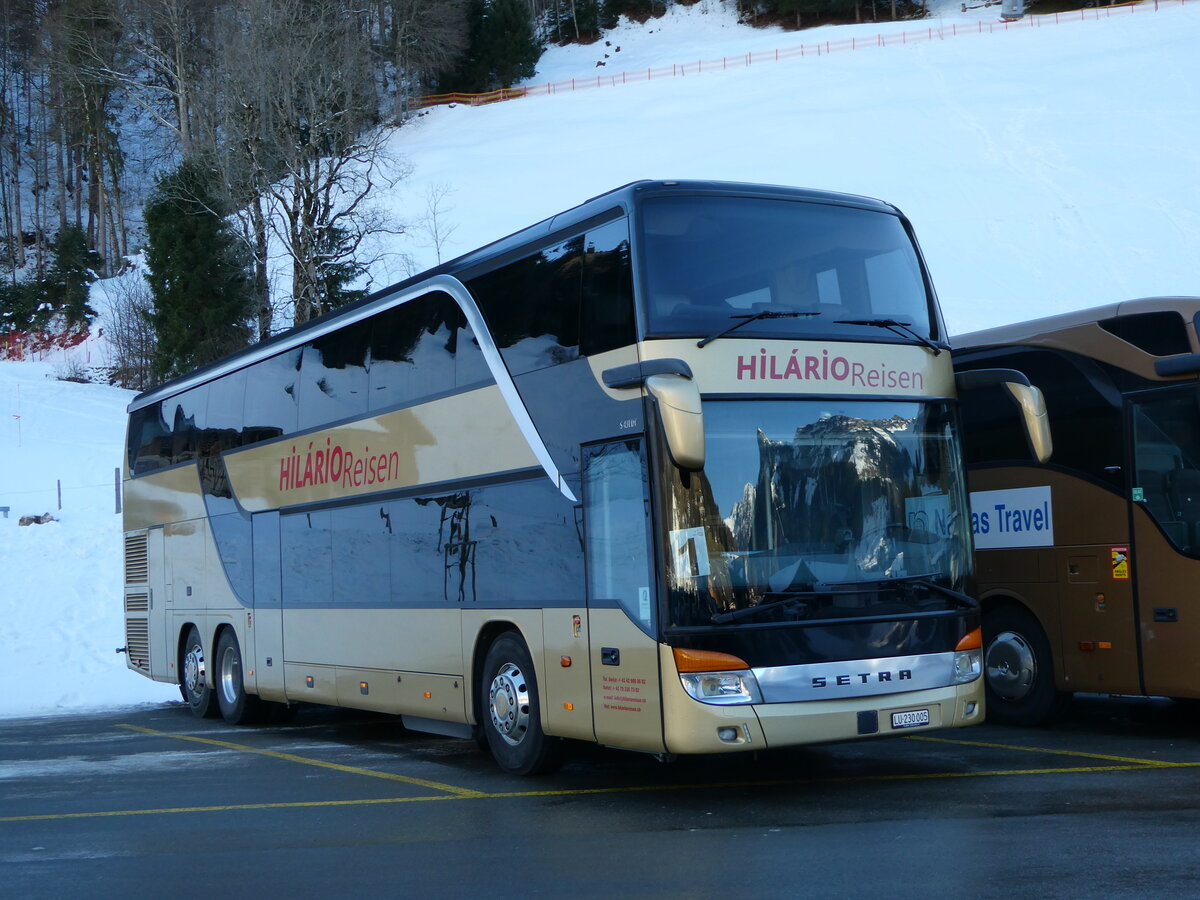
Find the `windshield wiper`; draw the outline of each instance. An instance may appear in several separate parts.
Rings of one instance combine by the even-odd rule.
[[[853,582],[821,583],[821,588],[849,588],[848,593],[861,593],[881,587],[891,587],[896,588],[906,586],[920,587],[941,594],[958,602],[961,606],[976,610],[979,606],[978,600],[962,592],[944,586],[930,580],[931,574],[904,576]]]
[[[819,316],[820,312],[810,311],[776,311],[765,310],[752,314],[730,316],[730,318],[742,320],[722,331],[698,341],[697,347],[702,348],[708,344],[727,335],[736,330],[754,321],[765,319]]]
[[[885,328],[899,335],[913,338],[936,356],[940,354],[941,348],[937,347],[934,343],[911,328],[911,324],[887,318],[835,320],[835,324],[844,324]]]
[[[761,602],[756,605],[715,614],[711,616],[711,623],[716,624],[724,624],[746,618],[765,611],[779,610],[780,606],[795,612],[797,607],[803,609],[806,605],[798,598],[817,596],[820,592],[788,592],[777,594],[767,594]]]

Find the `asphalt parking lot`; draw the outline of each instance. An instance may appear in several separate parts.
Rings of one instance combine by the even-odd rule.
[[[174,897],[251,896],[563,896],[861,896],[882,891],[892,897],[973,896],[1200,896],[1200,710],[1163,700],[1082,697],[1054,728],[1027,730],[988,725],[900,738],[665,762],[650,756],[583,745],[573,748],[558,773],[532,780],[505,776],[474,743],[404,732],[392,718],[307,707],[286,724],[234,729],[217,720],[197,720],[178,705],[86,716],[0,721],[0,867],[9,897],[114,897],[162,883]]]

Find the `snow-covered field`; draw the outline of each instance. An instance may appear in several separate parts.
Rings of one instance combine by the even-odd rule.
[[[953,332],[1141,296],[1200,293],[1200,55],[1200,0],[1114,11],[1112,17],[980,35],[978,25],[997,21],[999,6],[963,12],[952,2],[934,20],[789,32],[738,27],[724,3],[703,0],[643,27],[623,26],[596,45],[553,49],[544,57],[532,85],[707,60],[860,36],[866,49],[475,107],[434,108],[400,131],[391,146],[414,167],[410,178],[382,201],[411,224],[418,222],[431,191],[443,193],[438,216],[452,231],[442,257],[458,255],[611,188],[639,178],[703,178],[781,183],[866,194],[894,202],[913,219]],[[128,391],[56,381],[65,361],[0,364],[0,504],[11,511],[0,523],[0,716],[41,715],[178,699],[177,690],[129,672],[114,650],[123,644],[120,517],[114,511],[113,470],[119,466]],[[957,25],[968,34],[880,48],[874,35]],[[415,226],[391,246],[426,268],[437,261],[429,235]],[[405,275],[395,262],[373,272],[378,287]],[[59,521],[19,528],[18,516],[46,512]]]

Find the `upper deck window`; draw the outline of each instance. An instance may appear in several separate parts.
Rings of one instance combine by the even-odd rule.
[[[1187,353],[1191,351],[1183,317],[1176,311],[1160,311],[1114,317],[1098,322],[1101,328],[1151,355],[1160,357]]]
[[[923,338],[939,338],[932,304],[914,244],[899,217],[879,211],[790,200],[716,196],[675,196],[647,199],[642,210],[642,230],[648,336],[706,336],[720,331],[744,316],[762,312],[797,312],[804,316],[762,319],[736,332],[739,336],[790,337],[891,340],[887,332],[872,326],[842,324],[840,320],[891,320],[904,323]]]

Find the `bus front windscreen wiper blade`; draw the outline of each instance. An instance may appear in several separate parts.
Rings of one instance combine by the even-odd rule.
[[[899,588],[906,586],[920,587],[940,594],[954,600],[965,608],[976,609],[980,606],[978,600],[964,593],[937,583],[931,580],[931,575],[913,575],[853,582],[821,583],[820,588],[839,588],[847,592],[863,592],[881,587]]]
[[[816,596],[824,592],[789,592],[777,594],[767,594],[761,602],[756,605],[714,614],[711,618],[712,624],[725,624],[754,616],[764,612],[784,610],[795,613],[801,613],[807,611],[807,605],[800,598]]]
[[[778,311],[765,310],[752,314],[730,316],[730,318],[741,320],[722,331],[698,341],[697,347],[702,348],[708,344],[723,337],[740,328],[754,321],[766,319],[818,316],[820,312],[808,311]]]
[[[885,328],[897,334],[915,339],[923,346],[928,349],[936,356],[942,351],[934,343],[911,328],[911,323],[901,322],[897,320],[884,318],[835,320],[835,324],[844,324]]]

